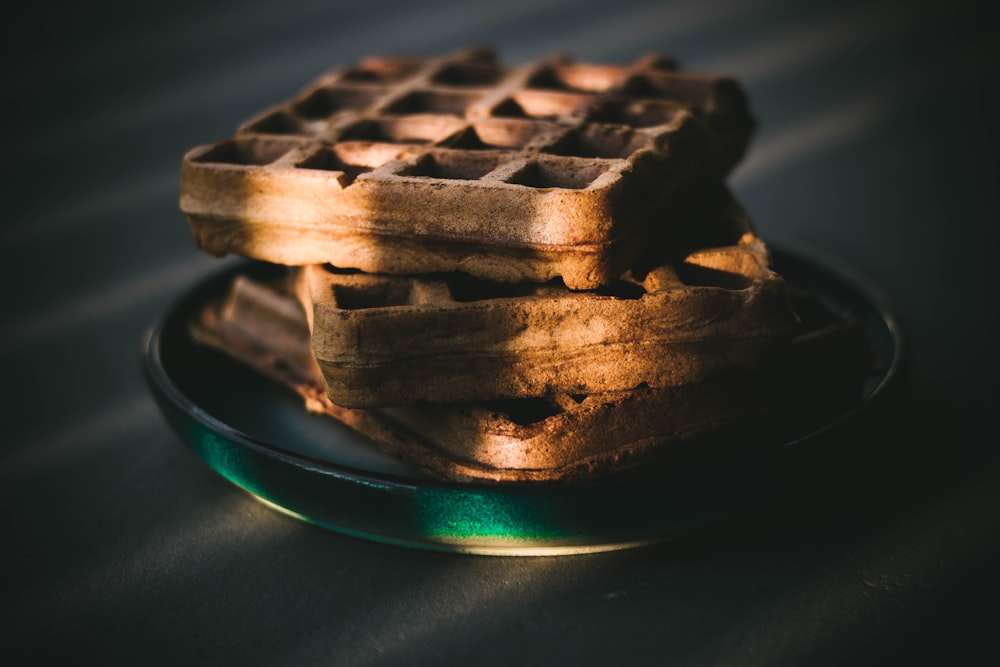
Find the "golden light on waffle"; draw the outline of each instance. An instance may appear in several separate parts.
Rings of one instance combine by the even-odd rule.
[[[673,259],[669,248],[661,249],[657,263],[638,277],[628,274],[614,284],[591,292],[574,292],[557,283],[505,285],[456,275],[404,277],[337,272],[317,265],[306,269],[310,288],[303,306],[313,317],[312,345],[333,402],[348,407],[377,407],[423,401],[440,403],[627,390],[643,384],[654,388],[692,384],[729,369],[752,369],[764,365],[775,349],[784,343],[797,318],[788,306],[784,282],[769,266],[765,246],[759,240],[744,242],[751,229],[746,215],[725,192],[715,192],[685,215],[684,226],[696,237],[704,228],[725,229],[737,240],[731,245],[699,249]]]
[[[695,383],[660,389],[645,387],[619,392],[603,391],[587,395],[559,393],[544,397],[458,403],[423,403],[373,409],[347,408],[330,401],[319,369],[309,353],[309,334],[306,315],[294,293],[297,279],[293,272],[287,279],[268,285],[237,277],[225,298],[202,313],[190,328],[198,340],[223,350],[298,393],[312,410],[325,413],[364,434],[380,446],[432,474],[456,480],[525,481],[584,478],[642,461],[661,447],[705,434],[769,407],[773,392],[766,375],[726,374]]]
[[[198,245],[212,254],[234,253],[290,265],[326,263],[367,272],[403,274],[463,270],[483,279],[539,282],[560,276],[569,287],[583,290],[611,282],[628,269],[646,240],[670,217],[663,208],[683,190],[721,178],[743,154],[754,126],[742,90],[730,78],[679,73],[664,59],[646,58],[625,66],[594,66],[560,58],[512,67],[501,65],[491,53],[475,50],[438,58],[378,58],[327,73],[298,95],[244,123],[232,137],[190,150],[181,164],[181,204]]]
[[[384,57],[329,71],[292,98],[260,112],[218,142],[187,152],[181,166],[181,205],[197,245],[214,255],[231,253],[290,267],[273,285],[238,278],[227,295],[191,322],[192,334],[299,393],[309,409],[330,415],[430,475],[455,480],[534,482],[589,478],[638,464],[670,448],[771,414],[790,395],[783,383],[803,346],[792,342],[799,323],[786,282],[772,267],[768,248],[723,182],[747,148],[755,125],[743,90],[732,77],[681,72],[670,59],[650,55],[625,65],[586,64],[564,56],[508,67],[486,50],[469,50],[436,58]]]

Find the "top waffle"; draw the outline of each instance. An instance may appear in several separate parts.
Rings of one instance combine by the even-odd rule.
[[[754,126],[743,92],[732,79],[678,72],[667,59],[648,57],[626,66],[591,65],[560,58],[513,67],[502,66],[489,51],[468,51],[441,58],[378,58],[328,73],[291,100],[270,109],[243,125],[231,139],[193,149],[183,158],[180,201],[198,245],[215,254],[236,253],[273,262],[296,265],[323,263],[370,272],[405,274],[460,270],[481,278],[511,282],[561,277],[571,289],[593,288],[613,281],[631,264],[649,228],[665,220],[664,209],[683,186],[723,176],[742,156]]]

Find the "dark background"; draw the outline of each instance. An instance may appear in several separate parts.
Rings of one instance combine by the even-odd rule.
[[[86,664],[526,664],[627,662],[682,665],[948,664],[1000,654],[995,644],[1000,546],[1000,474],[995,431],[998,314],[997,84],[995,28],[984,3],[782,1],[541,2],[283,2],[180,2],[139,9],[128,3],[42,3],[8,8],[0,37],[0,173],[5,205],[0,230],[2,444],[0,448],[0,646],[37,664],[59,657]],[[565,50],[589,61],[626,62],[652,50],[672,54],[688,69],[733,73],[746,84],[761,126],[749,156],[730,181],[766,239],[836,265],[878,291],[900,316],[911,345],[910,369],[897,401],[808,495],[709,534],[634,551],[558,558],[488,558],[421,552],[336,535],[274,513],[216,476],[166,428],[139,372],[139,346],[144,330],[180,291],[219,266],[194,248],[177,205],[177,172],[186,149],[222,138],[259,109],[294,94],[320,72],[380,53],[438,54],[472,44],[490,44],[511,64]]]

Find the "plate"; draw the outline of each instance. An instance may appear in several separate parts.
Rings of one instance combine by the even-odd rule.
[[[744,432],[727,434],[730,446],[703,448],[711,454],[684,456],[583,483],[503,484],[445,482],[429,478],[378,450],[361,436],[328,417],[306,413],[300,398],[214,351],[193,343],[184,329],[188,319],[224,291],[237,271],[263,277],[280,268],[253,262],[227,266],[184,292],[147,332],[143,346],[145,376],[163,414],[177,434],[218,474],[276,509],[330,530],[376,541],[427,549],[493,555],[553,555],[625,549],[674,538],[773,503],[788,493],[789,482],[814,473],[823,457],[849,456],[850,429],[864,428],[899,379],[904,361],[904,340],[896,319],[875,292],[812,259],[788,250],[771,248],[776,267],[788,281],[820,298],[831,310],[859,321],[875,356],[875,370],[860,389],[857,402],[805,428],[778,436]]]

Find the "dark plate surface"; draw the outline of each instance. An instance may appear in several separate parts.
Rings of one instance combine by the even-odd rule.
[[[144,348],[146,378],[165,416],[182,439],[218,474],[278,509],[328,529],[370,539],[421,548],[498,555],[533,555],[589,552],[634,547],[683,535],[780,499],[790,478],[802,476],[801,461],[818,456],[838,456],[852,429],[863,428],[901,375],[905,345],[896,319],[873,292],[801,255],[773,248],[776,267],[792,283],[821,299],[831,310],[859,322],[875,356],[875,370],[860,390],[857,402],[807,426],[772,434],[730,433],[722,447],[704,448],[714,454],[677,457],[587,483],[524,485],[464,484],[432,480],[376,449],[363,438],[327,417],[307,414],[300,398],[217,353],[192,343],[184,327],[190,316],[225,289],[235,272],[264,274],[276,268],[255,262],[231,266],[189,288],[149,331]]]

